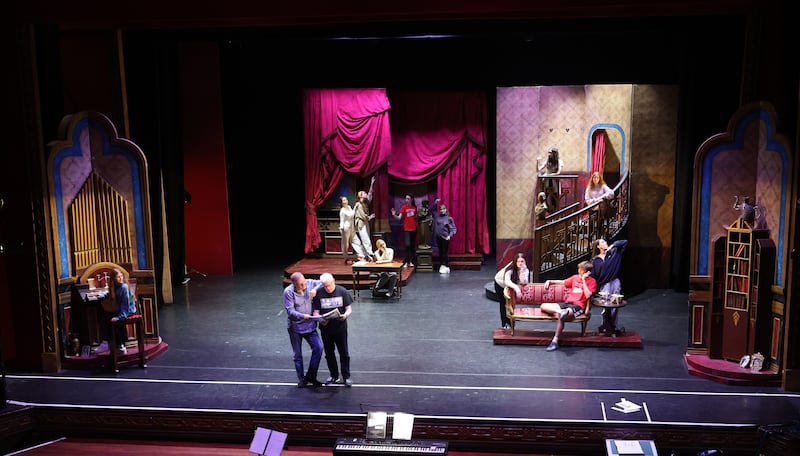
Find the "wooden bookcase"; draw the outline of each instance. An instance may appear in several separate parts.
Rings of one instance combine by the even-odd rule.
[[[769,324],[769,295],[770,285],[774,277],[774,264],[775,252],[774,243],[768,239],[769,232],[765,230],[753,230],[743,219],[738,219],[727,228],[727,239],[725,245],[724,301],[722,316],[722,358],[738,362],[745,355],[752,355],[756,350],[767,349],[769,342],[769,329],[764,333],[764,326]]]
[[[748,347],[751,353],[760,352],[768,360],[772,360],[776,354],[772,348],[773,327],[772,302],[772,294],[771,287],[774,281],[776,264],[776,247],[774,242],[766,236],[761,236],[759,231],[754,231],[754,239],[752,260],[750,325],[748,337]],[[764,368],[769,367],[765,361]]]
[[[712,264],[713,266],[711,299],[709,317],[708,328],[710,335],[708,338],[708,355],[712,358],[722,358],[722,346],[723,322],[724,320],[723,311],[726,293],[726,259],[727,237],[720,236],[713,241],[713,255]]]

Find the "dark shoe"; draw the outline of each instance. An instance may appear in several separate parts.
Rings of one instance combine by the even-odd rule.
[[[323,386],[323,384],[317,380],[315,379],[311,380],[305,380],[305,382],[304,382],[306,387],[319,387]]]
[[[549,351],[553,351],[559,348],[559,346],[557,342],[556,341],[552,341],[547,348],[546,351],[551,352]]]
[[[329,377],[324,381],[324,385],[329,385],[333,383],[334,383],[335,379],[333,377]]]
[[[346,387],[352,387],[353,383],[351,379],[349,378],[344,380],[344,383]]]
[[[304,388],[305,386],[305,380],[299,380],[297,384],[297,388]]]

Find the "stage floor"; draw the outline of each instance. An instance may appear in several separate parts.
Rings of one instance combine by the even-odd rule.
[[[499,325],[499,304],[485,297],[484,286],[494,275],[494,259],[488,259],[480,271],[454,271],[450,274],[414,273],[400,300],[375,300],[363,292],[348,320],[354,387],[297,388],[282,299],[284,265],[237,272],[233,277],[194,277],[186,286],[174,289],[175,303],[159,308],[160,333],[170,349],[148,363],[148,368],[128,367],[115,376],[106,370],[66,370],[53,374],[10,372],[7,378],[7,397],[13,404],[37,407],[127,410],[269,415],[281,413],[299,417],[360,417],[371,407],[410,413],[424,419],[503,421],[571,424],[604,423],[676,426],[720,426],[733,429],[800,420],[800,396],[774,387],[725,385],[689,374],[684,358],[687,344],[687,294],[655,288],[628,298],[628,304],[620,313],[620,324],[640,336],[641,348],[566,346],[548,353],[544,346],[495,344],[493,340]],[[611,407],[623,397],[642,406],[640,411],[622,414]],[[599,312],[593,315],[588,327],[593,330],[602,323]],[[329,375],[323,358],[318,379],[323,380]]]

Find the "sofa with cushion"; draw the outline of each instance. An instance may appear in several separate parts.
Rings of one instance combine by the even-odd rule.
[[[543,282],[520,285],[521,296],[518,300],[514,290],[509,288],[504,290],[506,313],[510,321],[512,337],[513,336],[517,322],[542,321],[557,322],[557,316],[548,314],[541,311],[540,304],[550,302],[556,303],[564,302],[566,295],[564,284],[552,284],[546,289]],[[592,299],[588,299],[585,313],[566,323],[581,323],[581,336],[585,336],[587,324],[591,317],[590,308]]]

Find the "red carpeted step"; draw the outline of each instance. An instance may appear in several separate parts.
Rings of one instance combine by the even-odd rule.
[[[586,336],[581,336],[579,331],[569,330],[564,330],[559,339],[559,346],[607,347],[630,348],[642,348],[642,341],[638,332],[634,331],[626,332],[616,336],[611,336],[594,332],[589,332],[588,327]],[[495,329],[493,340],[495,345],[534,345],[547,346],[553,338],[554,330],[530,329],[522,329],[518,325],[512,337],[511,331],[500,328]]]

